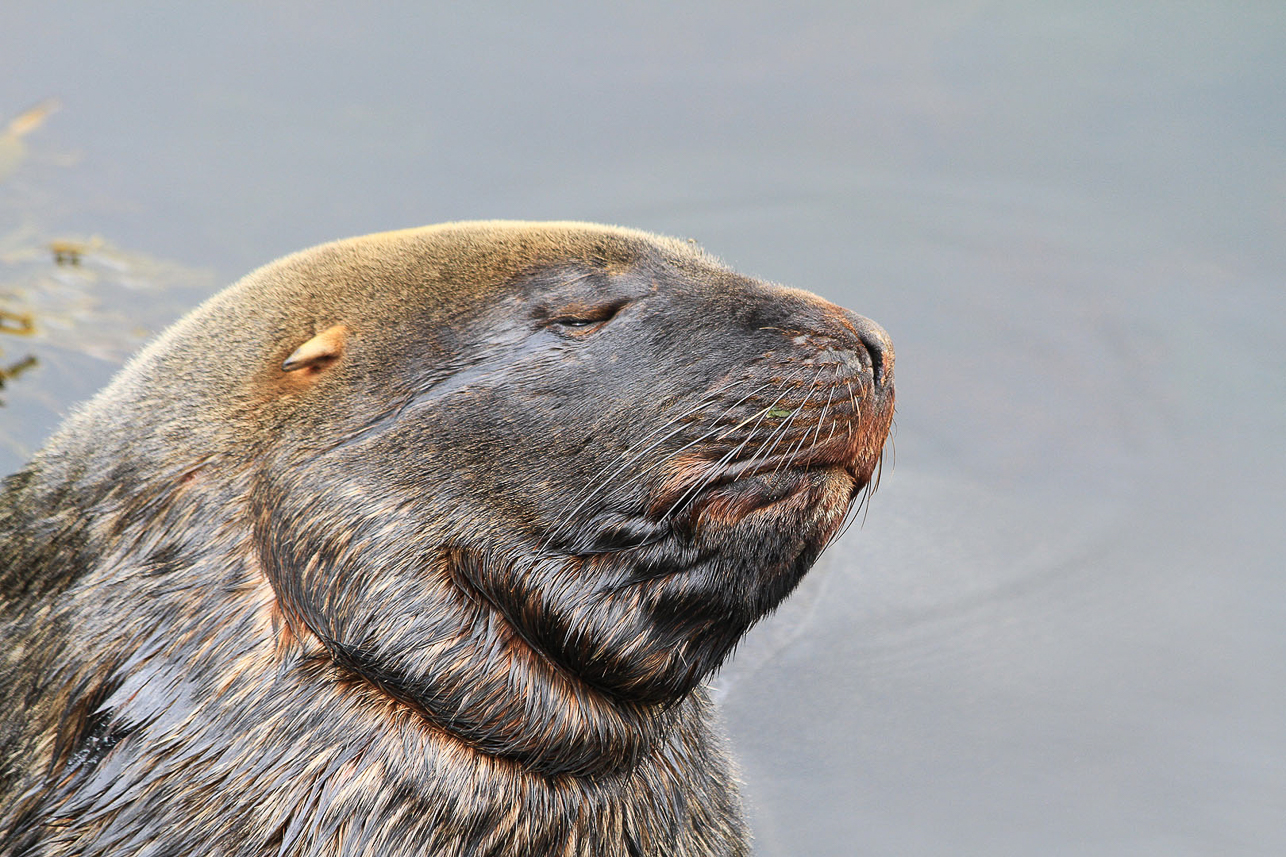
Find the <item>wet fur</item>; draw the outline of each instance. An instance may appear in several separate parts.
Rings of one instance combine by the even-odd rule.
[[[586,224],[453,224],[340,242],[282,259],[216,296],[139,355],[107,389],[76,414],[0,495],[0,855],[652,855],[737,855],[749,850],[734,780],[702,682],[748,628],[785,597],[838,528],[877,464],[892,412],[891,347],[859,319],[811,296],[742,278],[686,243]],[[338,324],[334,359],[283,372],[288,355]],[[755,471],[746,481],[726,481],[737,465]]]

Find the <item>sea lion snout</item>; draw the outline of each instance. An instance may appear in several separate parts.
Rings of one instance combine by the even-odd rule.
[[[894,359],[894,349],[890,336],[880,325],[868,318],[817,297],[816,326],[816,332],[809,337],[822,352],[812,362],[833,362],[858,363],[864,372],[869,372],[874,393],[881,394],[891,391]]]
[[[842,314],[844,322],[858,339],[868,358],[874,386],[877,391],[886,391],[892,388],[895,354],[893,344],[887,332],[878,324],[868,318],[838,307]]]
[[[836,369],[836,377],[845,377],[867,383],[875,394],[884,395],[891,392],[894,351],[891,340],[882,327],[863,317],[847,314],[852,318],[860,321],[862,325],[838,334],[830,332],[821,334],[808,332],[795,334],[791,340],[794,345],[802,347],[802,352],[793,357],[804,365],[831,366]]]
[[[892,396],[894,349],[890,335],[873,320],[805,291],[791,288],[769,287],[750,291],[763,301],[753,317],[762,330],[772,330],[784,335],[795,347],[790,358],[805,365],[832,364],[851,371],[847,379],[860,383],[868,379],[871,392],[878,396]],[[778,352],[774,345],[768,353]]]

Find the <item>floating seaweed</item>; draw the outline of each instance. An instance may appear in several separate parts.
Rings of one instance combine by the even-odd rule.
[[[34,151],[47,166],[74,167],[76,159],[52,157],[29,146],[31,136],[60,105],[51,98],[0,124],[0,211],[8,213],[0,226],[0,389],[0,472],[8,472],[23,462],[65,414],[71,404],[94,393],[143,342],[215,289],[213,274],[120,248],[102,236],[61,234],[42,223],[69,206],[66,200],[50,198],[37,181],[6,182]]]

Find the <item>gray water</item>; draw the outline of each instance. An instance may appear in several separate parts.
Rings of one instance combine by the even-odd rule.
[[[896,3],[479,4],[351,10],[332,4],[231,5],[8,3],[0,14],[0,113],[8,118],[51,96],[63,107],[25,135],[0,182],[0,308],[36,316],[31,336],[0,335],[0,369],[31,355],[39,361],[0,389],[0,464],[9,472],[147,336],[216,288],[275,256],[332,238],[445,220],[485,217],[593,219],[695,238],[742,271],[814,291],[882,322],[898,346],[896,446],[867,517],[822,559],[794,599],[754,631],[717,681],[762,855],[1274,855],[1286,854],[1286,5],[1275,3],[964,2]],[[48,242],[81,241],[81,265],[54,265]]]

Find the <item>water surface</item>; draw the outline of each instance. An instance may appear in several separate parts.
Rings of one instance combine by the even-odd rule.
[[[763,855],[1277,855],[1286,851],[1286,527],[1286,11],[1277,3],[1143,4],[960,2],[649,5],[632,10],[571,3],[346,9],[334,4],[165,8],[148,3],[8,5],[0,33],[0,111],[7,119],[52,96],[62,108],[24,136],[21,157],[0,183],[0,309],[34,313],[39,329],[24,337],[0,333],[0,369],[33,354],[39,361],[0,389],[0,462],[8,472],[144,338],[218,287],[278,255],[331,238],[452,219],[494,217],[595,219],[695,238],[743,271],[809,289],[882,322],[898,346],[896,451],[866,519],[827,554],[792,601],[755,631],[717,681]],[[55,265],[50,241],[86,244],[81,265]]]

